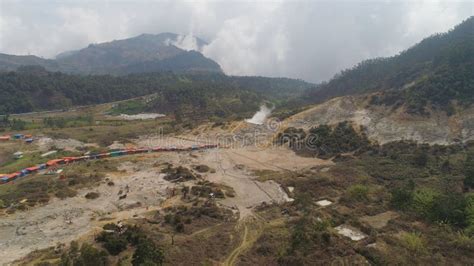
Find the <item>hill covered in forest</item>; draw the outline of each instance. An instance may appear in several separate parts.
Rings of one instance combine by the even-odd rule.
[[[407,112],[412,113],[424,114],[428,107],[438,108],[453,113],[454,102],[464,105],[472,104],[474,96],[474,17],[470,17],[447,33],[437,34],[427,38],[410,48],[393,57],[372,59],[364,61],[350,69],[344,70],[329,81],[309,90],[301,97],[299,104],[303,103],[308,104],[319,103],[338,96],[363,94],[374,92],[382,92],[373,98],[372,104],[406,108]]]
[[[284,78],[246,77],[236,77],[219,74],[179,74],[168,72],[133,74],[123,76],[95,75],[88,76],[65,74],[58,72],[48,72],[44,68],[31,66],[22,68],[15,72],[0,73],[0,114],[15,113],[67,108],[73,106],[103,103],[127,99],[152,94],[158,95],[161,103],[154,111],[166,111],[173,112],[185,103],[195,107],[199,107],[205,113],[207,108],[212,105],[216,114],[237,113],[244,109],[254,112],[262,102],[267,101],[277,102],[296,96],[313,85],[304,81]]]
[[[23,66],[39,65],[50,71],[58,71],[66,73],[83,74],[106,74],[123,75],[133,73],[141,73],[163,71],[186,72],[222,72],[220,66],[212,60],[204,56],[199,52],[207,43],[199,38],[192,36],[185,36],[172,33],[163,33],[159,34],[144,34],[131,38],[96,44],[91,44],[87,47],[76,51],[69,51],[61,53],[54,59],[45,59],[33,55],[23,56],[0,54],[0,71],[14,71]]]

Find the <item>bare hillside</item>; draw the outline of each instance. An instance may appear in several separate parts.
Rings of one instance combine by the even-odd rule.
[[[321,124],[334,124],[344,121],[350,121],[356,124],[364,127],[367,134],[370,139],[375,140],[382,144],[387,142],[405,139],[434,144],[450,144],[459,141],[474,140],[474,108],[472,107],[463,110],[452,116],[448,116],[445,112],[431,110],[429,116],[424,116],[407,114],[403,109],[394,110],[383,106],[372,107],[367,104],[367,97],[357,96],[345,96],[330,100],[291,117],[286,120],[287,127],[309,128]]]

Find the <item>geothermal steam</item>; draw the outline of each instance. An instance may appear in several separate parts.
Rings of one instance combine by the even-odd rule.
[[[266,105],[262,105],[261,107],[260,105],[260,110],[254,114],[254,116],[250,119],[246,119],[245,121],[252,124],[262,125],[271,113],[273,109],[273,108],[269,109]]]

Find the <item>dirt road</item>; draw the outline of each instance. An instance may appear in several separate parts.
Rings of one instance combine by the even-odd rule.
[[[263,221],[259,219],[255,217],[248,217],[243,221],[238,224],[236,230],[238,231],[242,231],[241,236],[241,241],[239,245],[234,249],[230,253],[223,263],[224,266],[231,266],[235,265],[240,255],[253,246],[254,242],[258,239],[262,231],[263,227]]]

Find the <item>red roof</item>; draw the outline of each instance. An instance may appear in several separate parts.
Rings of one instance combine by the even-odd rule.
[[[25,169],[29,171],[32,172],[30,171],[35,171],[39,170],[39,167],[37,166],[33,166],[35,167],[30,167]]]
[[[62,159],[54,159],[56,160],[51,160],[46,163],[48,166],[55,165],[59,163],[65,161]]]
[[[9,178],[9,179],[17,177],[19,174],[20,176],[20,172],[15,172],[17,173],[13,173],[6,176]]]

